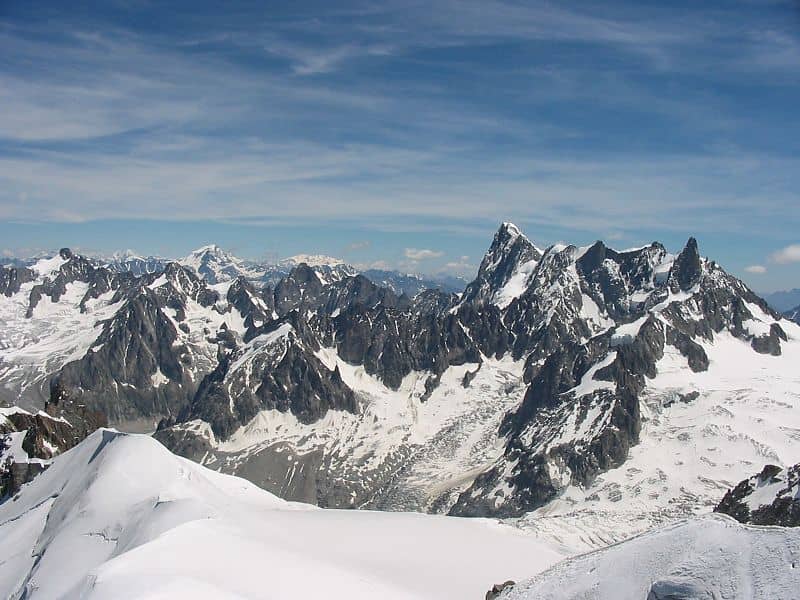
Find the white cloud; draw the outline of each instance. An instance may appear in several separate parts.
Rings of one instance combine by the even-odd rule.
[[[469,256],[462,256],[457,260],[448,262],[443,266],[442,273],[446,273],[460,275],[465,275],[474,274],[477,270],[477,265],[473,264],[469,261]]]
[[[428,249],[405,248],[404,253],[405,257],[414,261],[426,260],[436,258],[442,257],[444,253],[440,251],[436,251]]]
[[[770,258],[774,263],[785,264],[797,262],[800,262],[800,244],[792,244],[772,254]]]
[[[347,245],[346,249],[349,251],[354,251],[368,249],[371,245],[371,240],[364,240],[362,241],[356,241],[351,243]]]
[[[756,274],[763,274],[767,272],[766,266],[758,265],[751,265],[746,267],[745,266],[745,271],[749,273]]]

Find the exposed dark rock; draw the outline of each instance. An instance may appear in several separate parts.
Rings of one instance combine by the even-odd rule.
[[[329,409],[356,412],[358,406],[353,392],[343,382],[338,370],[330,371],[314,354],[315,348],[308,348],[290,319],[270,324],[271,329],[260,331],[247,347],[222,356],[216,369],[204,378],[191,404],[179,415],[179,421],[199,418],[209,423],[217,437],[224,440],[239,426],[248,423],[260,410],[291,411],[302,423],[311,423],[323,418]],[[274,341],[264,341],[264,346],[256,346],[261,335]],[[231,368],[237,361],[244,366],[241,370]],[[293,313],[294,324],[300,323],[297,313]],[[279,335],[286,328],[286,333]]]
[[[13,411],[5,416],[0,416],[0,500],[16,493],[19,488],[47,468],[49,461],[57,455],[75,446],[91,432],[105,424],[101,415],[92,414],[81,407],[73,405],[63,393],[61,397],[48,404],[45,411],[33,414],[25,411]],[[6,454],[12,432],[22,436],[21,448],[27,456],[24,461]]]
[[[786,469],[773,465],[766,465],[759,474],[743,481],[727,492],[714,511],[728,515],[743,523],[759,525],[774,525],[788,527],[800,527],[800,463]],[[755,503],[751,497],[758,490],[760,499],[769,498],[769,503]],[[767,494],[763,488],[767,488]]]
[[[499,597],[501,593],[505,590],[514,586],[516,582],[509,580],[501,584],[497,584],[493,585],[491,589],[486,593],[485,598],[487,600],[494,600]]]
[[[5,267],[0,264],[0,293],[8,297],[18,292],[22,284],[29,282],[34,281],[35,275],[32,270],[24,267]]]
[[[772,323],[769,334],[751,338],[751,345],[756,352],[763,354],[769,354],[775,356],[780,356],[782,352],[780,344],[781,340],[786,341],[787,338],[785,333],[778,323]]]
[[[702,272],[701,260],[696,239],[694,237],[690,237],[686,245],[676,259],[670,277],[670,287],[673,292],[684,291],[688,291],[699,282]]]
[[[648,593],[647,600],[715,600],[719,596],[704,583],[676,578],[663,579],[653,583]]]
[[[687,358],[690,369],[694,372],[698,372],[707,371],[709,364],[709,359],[703,347],[693,340],[689,336],[677,329],[670,327],[667,331],[667,342],[679,350],[682,355]]]

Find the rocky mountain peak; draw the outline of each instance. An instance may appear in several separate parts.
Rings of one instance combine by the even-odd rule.
[[[677,257],[672,268],[670,287],[674,292],[681,291],[688,291],[699,282],[702,272],[702,265],[697,242],[694,237],[690,237],[686,245]]]
[[[482,260],[476,279],[466,287],[461,303],[498,303],[504,305],[524,291],[527,277],[532,271],[537,261],[541,259],[542,254],[513,223],[503,222],[495,235],[492,244]]]

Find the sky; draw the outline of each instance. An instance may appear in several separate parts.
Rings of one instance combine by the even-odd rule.
[[[424,272],[474,273],[500,222],[513,221],[540,247],[561,241],[583,245],[600,238],[619,250],[658,240],[677,252],[694,235],[702,251],[761,292],[800,287],[800,4],[797,0],[573,2],[471,0],[410,2],[164,2],[129,0],[76,3],[0,0],[0,252],[7,255],[67,246],[95,253],[130,248],[144,254],[179,256],[212,242],[247,258],[281,257],[301,253],[326,253],[356,264]]]

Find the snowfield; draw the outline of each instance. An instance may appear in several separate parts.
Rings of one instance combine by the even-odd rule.
[[[343,465],[341,471],[351,479],[371,481],[384,464],[402,459],[403,472],[388,489],[362,503],[353,503],[354,507],[387,510],[446,511],[457,493],[470,484],[474,478],[503,454],[503,439],[497,433],[503,415],[518,405],[524,393],[522,378],[523,363],[507,357],[501,360],[485,358],[482,364],[468,364],[452,367],[442,374],[440,383],[427,400],[421,400],[428,372],[411,372],[397,391],[390,390],[361,366],[351,365],[342,360],[334,349],[322,348],[316,355],[328,369],[338,368],[344,382],[359,395],[362,407],[359,415],[333,410],[313,425],[301,424],[293,414],[266,409],[224,442],[217,441],[206,422],[195,420],[178,426],[199,433],[217,452],[208,454],[199,461],[207,467],[225,472],[236,472],[237,466],[266,448],[272,448],[296,460],[322,450],[334,461]],[[262,336],[249,342],[254,352],[246,352],[230,370],[235,371],[267,344],[275,342],[291,328],[287,325],[267,336]],[[467,373],[474,374],[471,386],[466,389],[461,383]]]
[[[639,444],[632,448],[624,465],[600,475],[587,489],[570,486],[560,498],[518,520],[520,526],[536,532],[570,554],[598,549],[658,526],[691,516],[709,513],[728,490],[767,464],[787,466],[800,461],[800,331],[800,326],[781,321],[789,339],[779,357],[753,353],[747,343],[723,333],[703,345],[711,364],[706,372],[694,373],[687,367],[686,359],[671,348],[657,365],[658,375],[649,381],[642,397],[643,426]],[[697,398],[683,401],[679,395],[697,392]]]
[[[451,599],[481,598],[494,583],[527,577],[552,565],[563,556],[534,537],[494,521],[455,518],[408,513],[324,510],[280,499],[239,478],[223,475],[173,455],[151,437],[100,429],[75,448],[55,459],[51,467],[0,508],[0,597],[37,599],[62,598],[210,598]]]
[[[0,295],[0,380],[3,386],[0,390],[0,399],[32,409],[40,408],[48,393],[47,378],[67,363],[84,356],[101,332],[103,321],[112,317],[121,306],[122,302],[112,303],[113,291],[86,302],[84,312],[79,306],[89,286],[80,281],[67,284],[65,293],[56,304],[47,295],[41,299],[30,317],[26,316],[31,290],[56,272],[67,261],[58,256],[40,260],[32,267],[38,277],[33,281],[22,284],[19,292],[11,296]]]
[[[792,600],[797,598],[800,584],[800,529],[792,528],[744,526],[724,515],[709,515],[704,517],[687,520],[650,532],[609,548],[567,560],[528,581],[519,584],[501,596],[502,600],[682,600]]]

